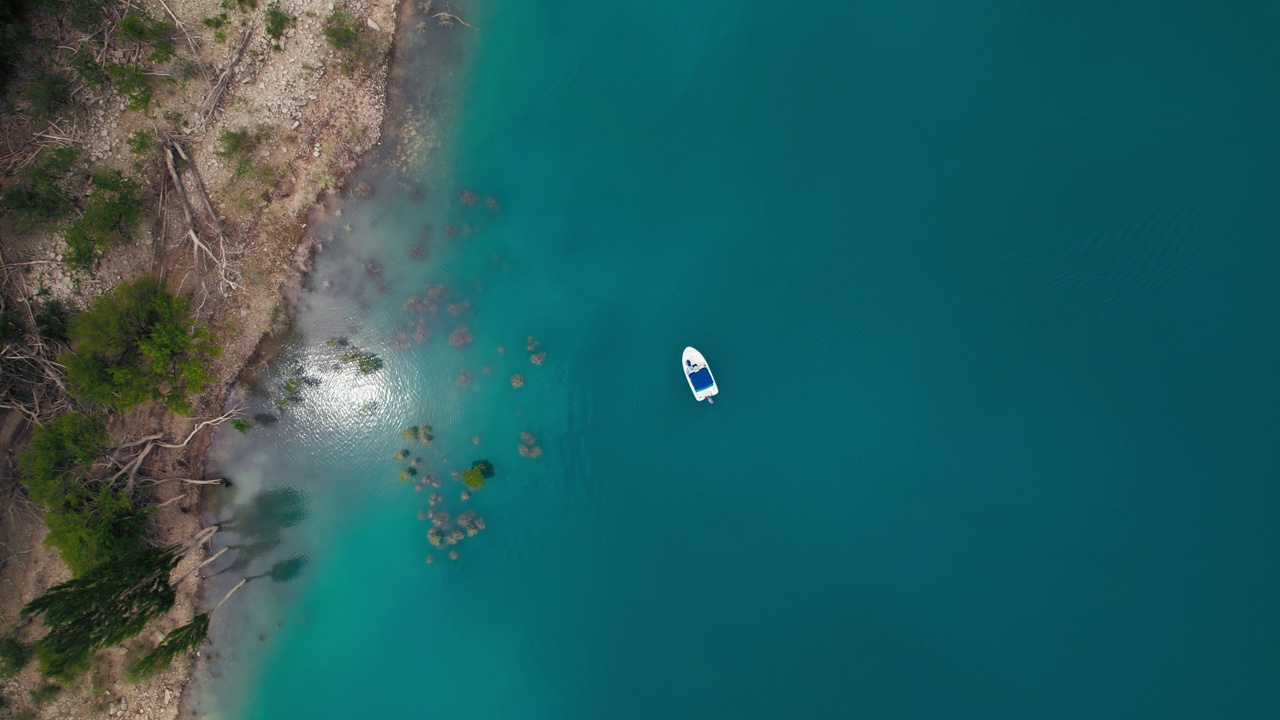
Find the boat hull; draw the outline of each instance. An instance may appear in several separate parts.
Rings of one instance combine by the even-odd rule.
[[[686,347],[683,352],[681,366],[687,380],[696,400],[701,401],[712,397],[718,394],[718,387],[705,359],[699,351],[692,347]]]

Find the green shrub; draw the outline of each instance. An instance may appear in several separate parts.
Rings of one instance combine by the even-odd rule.
[[[63,688],[57,684],[49,683],[45,683],[28,691],[32,701],[36,706],[41,706],[53,701],[62,692]]]
[[[69,313],[61,301],[56,299],[45,301],[40,312],[35,315],[36,328],[41,337],[47,341],[65,344],[68,340],[68,323]]]
[[[273,3],[265,10],[265,28],[268,35],[272,38],[277,40],[282,37],[285,31],[289,28],[295,26],[296,18],[281,11],[277,3]]]
[[[485,479],[480,469],[476,467],[471,467],[462,471],[461,476],[464,483],[468,488],[475,489],[480,489],[484,487],[485,483]]]
[[[74,69],[86,86],[93,87],[100,87],[106,84],[109,78],[105,67],[96,60],[95,46],[89,42],[81,45],[71,57],[70,66]]]
[[[353,351],[341,355],[339,359],[343,362],[353,364],[357,369],[360,374],[365,375],[371,374],[379,370],[383,367],[383,361],[375,354],[364,351]]]
[[[129,110],[145,112],[149,109],[153,95],[152,79],[135,65],[122,65],[111,61],[106,67],[106,73],[115,84],[116,93],[128,100],[127,106]]]
[[[342,58],[341,70],[349,75],[358,69],[368,70],[376,65],[382,57],[383,47],[377,35],[371,31],[355,16],[341,10],[336,10],[325,19],[324,32],[329,44],[340,51]]]
[[[213,39],[215,43],[224,43],[226,40],[226,28],[229,24],[229,16],[225,12],[215,16],[204,18],[201,23],[213,30]]]
[[[108,5],[107,0],[70,0],[65,20],[74,28],[86,32],[97,31],[105,18],[105,10]]]
[[[54,73],[44,73],[24,91],[24,97],[30,105],[33,114],[42,117],[47,117],[55,114],[67,105],[69,94],[70,82],[61,76]]]
[[[149,277],[118,286],[112,294],[100,297],[71,323],[72,353],[64,357],[71,394],[81,401],[112,405],[122,412],[148,400],[161,400],[175,413],[189,412],[188,394],[201,391],[213,378],[204,366],[221,351],[207,328],[196,323],[191,316],[188,300],[170,295],[155,279]]]
[[[126,41],[142,43],[163,41],[170,37],[174,31],[174,27],[166,22],[153,20],[145,11],[132,10],[116,24],[116,36]]]
[[[154,46],[152,52],[148,57],[149,61],[159,64],[167,63],[175,57],[175,47],[172,41],[166,39],[157,41]]]
[[[33,0],[7,0],[0,3],[0,91],[5,90],[11,79],[22,49],[31,39],[29,14],[36,4]]]
[[[91,183],[95,193],[88,198],[83,215],[67,229],[65,236],[68,248],[65,260],[71,267],[81,270],[88,270],[96,260],[102,249],[122,245],[128,242],[132,230],[136,225],[140,217],[142,206],[138,193],[138,183],[112,170],[95,173]]]
[[[251,421],[243,418],[239,418],[232,421],[233,428],[242,434],[247,434],[248,431],[256,425]]]
[[[34,646],[22,642],[13,637],[0,638],[0,679],[11,678],[27,666],[34,654]]]
[[[244,13],[257,8],[257,0],[222,0],[221,5],[222,9],[237,9]]]
[[[136,155],[141,155],[146,153],[154,147],[154,136],[149,132],[141,129],[134,132],[129,138],[127,142],[132,153]]]
[[[17,314],[11,309],[6,308],[0,311],[0,347],[2,347],[11,340],[20,339],[23,329],[17,318]]]
[[[244,128],[235,131],[224,129],[220,132],[217,142],[218,147],[213,151],[216,156],[223,159],[229,159],[242,158],[251,153],[256,147],[259,141],[259,137]]]
[[[0,193],[0,212],[16,218],[19,232],[27,232],[34,228],[60,219],[68,214],[74,206],[71,195],[65,187],[67,178],[77,157],[77,153],[73,148],[44,149],[34,163],[20,171],[16,180]]]
[[[345,50],[354,46],[358,35],[360,26],[356,18],[351,14],[341,10],[335,10],[326,18],[324,26],[324,34],[331,46],[340,50]]]

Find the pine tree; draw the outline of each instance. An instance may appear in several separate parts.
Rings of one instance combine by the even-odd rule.
[[[168,578],[180,558],[174,548],[146,548],[122,558],[102,563],[78,578],[57,585],[29,603],[22,610],[22,616],[41,615],[50,632],[36,644],[42,674],[68,681],[87,669],[95,652],[123,641],[140,633],[149,621],[173,608],[177,596]]]
[[[296,555],[276,563],[265,573],[244,578],[231,588],[213,608],[194,617],[191,622],[169,632],[159,645],[130,668],[129,674],[134,680],[139,680],[165,669],[180,655],[197,650],[204,642],[208,635],[210,615],[215,612],[236,592],[249,582],[267,576],[274,582],[289,582],[302,573],[309,561],[305,555]]]
[[[129,676],[135,680],[141,680],[168,667],[174,659],[185,653],[194,651],[200,647],[208,636],[210,613],[202,613],[195,616],[192,621],[171,631],[158,646],[142,658],[129,669]]]

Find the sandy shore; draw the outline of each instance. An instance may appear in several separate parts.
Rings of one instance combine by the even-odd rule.
[[[33,294],[40,287],[77,308],[120,283],[150,272],[164,278],[170,290],[192,296],[201,318],[215,329],[224,350],[212,369],[218,381],[201,395],[190,418],[175,417],[156,406],[141,407],[113,419],[109,430],[116,440],[159,432],[183,438],[199,419],[219,415],[230,389],[263,340],[288,325],[284,296],[309,268],[312,247],[306,232],[307,214],[324,193],[342,191],[342,180],[362,155],[379,143],[386,105],[387,65],[398,13],[396,0],[335,3],[324,0],[283,0],[278,7],[296,19],[276,44],[263,32],[264,3],[247,15],[249,38],[217,114],[206,120],[203,113],[212,83],[233,58],[240,38],[235,34],[220,44],[201,20],[222,12],[218,0],[167,0],[167,10],[158,2],[143,2],[154,18],[167,18],[170,10],[197,49],[208,79],[193,78],[161,87],[152,117],[126,110],[116,97],[89,99],[66,125],[95,167],[111,166],[148,181],[126,142],[135,131],[168,132],[180,139],[206,183],[230,240],[228,269],[241,287],[224,293],[210,267],[193,267],[191,248],[183,243],[173,209],[160,209],[133,244],[109,252],[91,278],[76,278],[59,264],[66,247],[57,233],[5,240],[5,262],[41,261],[24,281]],[[135,639],[100,653],[87,677],[40,703],[29,692],[43,685],[34,664],[0,685],[7,712],[29,712],[32,718],[90,717],[102,714],[157,719],[177,718],[190,667],[185,658],[146,682],[131,684],[122,680],[122,670],[169,630],[190,620],[199,599],[199,573],[180,586],[177,607]],[[17,626],[22,640],[38,639],[43,629],[18,615],[21,607],[48,587],[70,577],[57,552],[42,545],[45,532],[40,509],[24,500],[14,473],[14,454],[30,433],[20,416],[0,416],[0,446],[6,449],[0,475],[0,630]],[[156,543],[172,543],[198,532],[201,486],[170,483],[155,486],[152,523]],[[354,68],[326,42],[322,22],[336,8],[352,14],[377,41],[377,59]],[[236,175],[233,164],[213,154],[221,131],[241,129],[260,132],[263,138],[252,160],[263,170],[255,186]],[[199,474],[210,435],[206,430],[187,449],[154,456],[147,469],[156,476]],[[178,56],[192,64],[197,57],[182,37]],[[179,568],[177,577],[204,559],[194,552]]]

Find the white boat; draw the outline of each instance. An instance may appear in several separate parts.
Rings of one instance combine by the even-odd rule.
[[[682,356],[682,369],[697,401],[706,399],[709,403],[715,404],[711,397],[719,393],[715,380],[705,359],[699,351],[692,347],[685,347]]]

